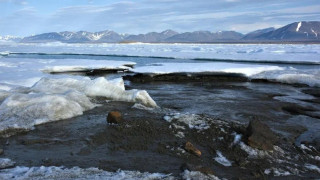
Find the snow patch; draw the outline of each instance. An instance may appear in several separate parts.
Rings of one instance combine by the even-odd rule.
[[[164,116],[164,120],[168,121],[169,122],[176,121],[182,123],[186,125],[191,129],[195,129],[202,130],[210,128],[210,119],[203,117],[199,115],[193,114],[187,114],[174,113]]]
[[[62,179],[67,180],[71,180],[75,179],[82,180],[92,179],[99,180],[103,180],[110,179],[108,180],[127,179],[135,179],[154,180],[159,179],[172,180],[175,178],[167,174],[155,173],[150,173],[146,172],[142,173],[138,171],[125,171],[119,170],[115,172],[110,172],[101,170],[97,168],[90,168],[84,169],[77,167],[70,168],[58,167],[53,166],[47,167],[43,166],[39,167],[18,167],[20,166],[10,169],[0,170],[0,179],[15,179],[20,180],[27,179],[38,180],[47,179],[58,180]]]
[[[303,22],[299,22],[297,25],[296,32],[298,32],[300,30],[302,23]]]
[[[245,144],[244,142],[240,142],[239,144],[241,149],[245,151],[249,156],[251,158],[262,158],[270,155],[268,153],[267,151],[263,151],[261,150],[255,149]]]
[[[271,168],[269,169],[265,169],[264,173],[267,175],[270,175],[271,173],[272,172],[274,176],[287,176],[291,175],[291,173],[287,171],[281,169],[275,168]]]
[[[305,164],[305,167],[310,170],[315,171],[319,173],[320,173],[320,168],[318,166],[310,164]]]
[[[215,161],[222,165],[227,167],[232,166],[232,162],[230,161],[224,156],[222,154],[220,151],[215,152],[217,153],[217,157],[214,158]]]
[[[315,37],[318,37],[317,31],[316,33],[312,28],[311,30],[315,35]]]
[[[15,162],[7,158],[0,158],[0,169],[2,169],[12,167],[15,165]]]

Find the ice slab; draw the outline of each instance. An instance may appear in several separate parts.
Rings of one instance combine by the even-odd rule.
[[[118,79],[110,81],[102,77],[92,80],[88,78],[77,79],[73,78],[59,78],[57,79],[43,78],[32,87],[19,91],[14,90],[8,91],[9,95],[5,99],[0,106],[0,133],[12,130],[27,130],[31,129],[36,125],[58,120],[65,119],[80,115],[84,112],[97,106],[91,102],[91,98],[98,97],[104,97],[111,100],[123,101],[137,103],[141,104],[148,107],[156,107],[157,105],[145,90],[132,90],[126,91],[122,79]]]
[[[242,74],[246,76],[251,76],[266,71],[283,70],[283,68],[277,66],[257,65],[242,64],[230,63],[158,63],[157,65],[138,67],[132,71],[139,73],[165,74],[172,73],[198,73],[202,72],[203,73],[207,72],[214,73],[237,73]]]
[[[127,66],[132,66],[136,63],[128,61],[99,60],[79,59],[42,59],[20,58],[0,58],[0,83],[1,83],[31,87],[35,83],[43,77],[50,77],[54,76],[47,73],[52,73],[80,71],[103,70],[119,70],[123,71],[131,69],[131,68]],[[59,77],[67,77],[67,75],[59,75]]]

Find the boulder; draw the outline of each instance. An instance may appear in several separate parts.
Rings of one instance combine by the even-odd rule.
[[[189,142],[186,142],[185,147],[184,145],[184,149],[188,152],[193,154],[199,157],[201,156],[201,151],[196,148],[195,148],[193,144]]]
[[[121,123],[122,121],[122,116],[120,112],[116,111],[112,111],[108,113],[107,120],[108,123],[117,124]]]
[[[247,144],[252,147],[255,148],[263,150],[271,150],[273,149],[273,145],[276,143],[277,139],[276,135],[273,133],[267,125],[258,120],[251,120],[247,128],[246,137],[247,135]]]

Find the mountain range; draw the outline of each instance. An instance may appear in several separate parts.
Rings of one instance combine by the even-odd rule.
[[[179,33],[172,30],[167,30],[159,33],[157,32],[152,32],[145,34],[132,35],[128,34],[120,34],[113,31],[89,32],[85,31],[71,32],[70,31],[45,33],[22,38],[20,42],[29,43],[54,42],[57,41],[67,43],[122,43],[136,42],[157,43],[205,43],[228,42],[305,42],[320,42],[320,21],[303,21],[289,24],[283,27],[277,29],[273,28],[260,29],[247,34],[243,34],[233,31],[221,31],[217,32],[203,31],[199,31]]]

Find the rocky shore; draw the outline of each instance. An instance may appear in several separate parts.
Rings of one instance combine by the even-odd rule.
[[[98,98],[94,100],[99,106],[77,117],[36,126],[34,130],[6,138],[0,138],[0,167],[2,172],[16,166],[34,167],[45,166],[56,166],[88,168],[94,167],[111,172],[122,170],[168,174],[165,178],[182,179],[189,179],[184,172],[201,172],[192,177],[196,179],[201,177],[209,179],[221,178],[230,179],[314,179],[319,177],[320,152],[318,127],[319,115],[319,103],[318,88],[272,84],[264,82],[248,82],[241,77],[233,78],[222,77],[217,81],[212,81],[212,77],[198,77],[188,81],[188,76],[175,76],[162,78],[158,81],[150,77],[144,78],[125,78],[127,82],[126,89],[146,89],[157,103],[159,107],[153,108],[128,102],[109,101],[105,98]],[[298,92],[313,97],[312,99],[294,98]],[[203,78],[210,80],[204,82]],[[227,81],[219,81],[223,78]],[[298,122],[296,118],[303,120]],[[2,176],[0,171],[0,180]]]

